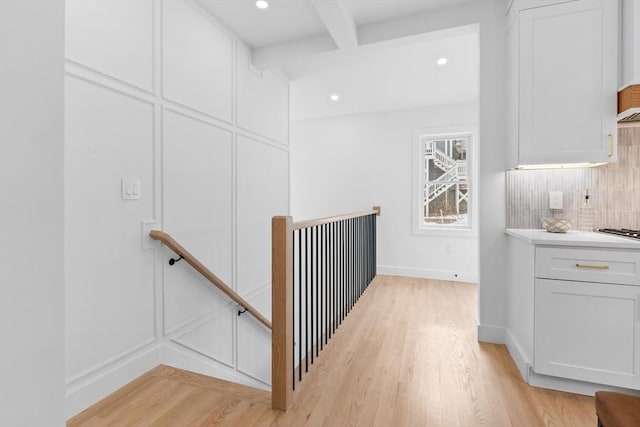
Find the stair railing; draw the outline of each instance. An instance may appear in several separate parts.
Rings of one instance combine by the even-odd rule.
[[[455,182],[450,182],[457,178],[457,167],[454,166],[445,173],[440,176],[435,180],[427,183],[428,189],[427,201],[431,201],[455,184]]]
[[[215,286],[242,308],[242,312],[247,312],[269,329],[271,330],[272,326],[271,322],[226,284],[183,247],[178,243],[167,233],[159,230],[152,230],[149,234],[152,239],[160,241],[180,257],[177,259],[172,259],[168,262],[172,265],[183,258],[185,262],[191,266],[211,283]]]
[[[376,275],[376,216],[380,216],[380,208],[375,206],[373,210],[308,221],[294,222],[291,216],[277,216],[272,219],[272,408],[285,411],[290,406],[295,388],[312,365],[346,316]]]

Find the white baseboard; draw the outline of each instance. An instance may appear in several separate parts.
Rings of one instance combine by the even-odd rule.
[[[156,343],[140,351],[135,354],[85,377],[67,386],[65,404],[65,416],[69,419],[98,402],[143,374],[162,364],[245,385],[267,391],[271,390],[269,386],[239,372],[234,369],[198,354],[170,341]]]
[[[505,328],[496,326],[482,325],[478,323],[477,326],[477,337],[478,341],[483,342],[498,344],[505,344]]]
[[[159,353],[159,345],[152,345],[103,369],[99,369],[95,373],[75,382],[66,388],[65,414],[68,419],[76,415],[107,396],[160,364]]]
[[[529,380],[529,385],[544,388],[582,395],[593,396],[598,391],[611,391],[640,396],[640,390],[634,390],[580,381],[538,374],[531,372]]]
[[[431,279],[438,280],[443,280],[465,282],[478,283],[478,274],[475,272],[453,271],[439,270],[423,269],[408,267],[398,267],[394,266],[378,265],[377,268],[377,273],[384,275]]]
[[[163,364],[217,378],[256,388],[267,391],[272,391],[269,386],[242,373],[234,369],[185,348],[178,344],[172,342],[168,342],[160,348],[160,359]]]
[[[515,363],[517,368],[525,382],[529,383],[530,379],[530,373],[532,364],[529,358],[523,350],[521,345],[509,330],[510,329],[505,329],[505,344],[511,356]]]

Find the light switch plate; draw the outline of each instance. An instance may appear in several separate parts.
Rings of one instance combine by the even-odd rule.
[[[144,250],[155,249],[154,241],[149,235],[150,231],[158,228],[156,220],[150,219],[143,219],[141,222],[141,233],[142,249]]]
[[[139,200],[141,197],[141,181],[138,179],[121,179],[121,184],[122,200]]]
[[[563,193],[560,191],[552,191],[550,192],[549,193],[549,208],[552,209],[563,209]]]

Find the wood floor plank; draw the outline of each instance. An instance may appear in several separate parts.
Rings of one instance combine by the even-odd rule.
[[[593,398],[532,387],[525,384],[504,346],[477,342],[476,336],[477,288],[474,284],[383,276],[378,276],[347,317],[296,388],[293,404],[286,414],[271,410],[269,393],[162,365],[68,422],[68,426],[144,425],[163,426],[307,426],[311,427],[362,426],[462,426],[549,426],[590,426],[596,423]]]

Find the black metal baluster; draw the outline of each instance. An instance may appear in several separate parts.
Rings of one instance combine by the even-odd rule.
[[[360,241],[359,226],[360,218],[356,218],[355,223],[355,230],[354,230],[356,246],[355,255],[355,301],[357,302],[359,298],[360,294],[360,259],[359,255],[360,253]]]
[[[309,275],[309,237],[308,228],[305,228],[305,354],[305,372],[308,372],[308,368],[309,360],[308,356],[309,342]]]
[[[357,300],[358,294],[358,274],[357,267],[358,269],[357,260],[358,246],[357,223],[359,219],[355,218],[352,220],[353,224],[353,232],[352,230],[353,238],[353,264],[352,268],[353,270],[352,276],[353,274],[353,288],[352,307],[354,306]]]
[[[296,371],[295,366],[295,288],[295,280],[296,276],[295,272],[296,268],[296,255],[297,253],[295,245],[295,230],[291,236],[292,240],[292,244],[294,260],[293,258],[292,263],[292,276],[293,280],[292,299],[292,311],[293,309],[292,318],[292,329],[293,333],[292,354],[292,359],[293,363],[292,370],[292,386],[295,391],[295,375]]]
[[[328,258],[328,274],[327,278],[328,282],[327,317],[327,321],[328,325],[327,332],[329,340],[332,336],[333,330],[333,322],[332,318],[333,314],[333,307],[332,303],[333,299],[333,269],[332,244],[333,246],[332,234],[333,224],[329,223],[327,228],[328,238],[328,250],[327,254]]]
[[[328,308],[329,296],[329,261],[328,257],[329,237],[328,233],[330,224],[325,224],[324,229],[325,242],[324,249],[324,284],[325,294],[324,317],[325,318],[324,325],[324,338],[325,346],[328,342],[329,336],[329,321],[328,316],[329,312]]]
[[[374,236],[373,232],[374,233],[373,229],[375,220],[375,215],[371,215],[370,220],[369,229],[370,241],[371,239],[369,251],[370,271],[369,273],[370,281],[372,281],[374,277],[374,270],[375,266],[373,256],[374,247],[375,243]]]
[[[347,220],[347,229],[348,245],[346,262],[347,282],[347,315],[351,311],[352,303],[352,287],[353,283],[352,274],[352,252],[353,248],[352,233],[352,219]]]
[[[339,250],[340,268],[339,266],[340,274],[340,280],[339,299],[340,297],[339,305],[340,311],[339,324],[341,324],[344,317],[344,243],[344,225],[342,220],[339,227],[340,237],[338,246]]]
[[[314,260],[314,245],[315,241],[314,236],[314,227],[311,227],[310,230],[311,237],[310,246],[310,262],[311,266],[310,271],[310,276],[309,280],[310,284],[310,333],[311,337],[310,339],[311,343],[310,352],[311,360],[311,364],[315,363],[314,362],[314,321],[314,271],[315,267]]]
[[[319,228],[320,234],[320,265],[319,263],[320,271],[320,280],[318,286],[320,293],[320,302],[319,306],[320,310],[320,335],[317,336],[320,341],[320,350],[322,350],[322,346],[324,342],[322,335],[324,327],[322,316],[324,312],[322,304],[324,303],[324,294],[323,290],[324,284],[324,265],[322,256],[324,253],[323,249],[324,245],[324,225],[321,224]]]
[[[319,309],[318,311],[319,303],[319,273],[318,275],[319,267],[319,235],[319,228],[317,225],[315,228],[316,229],[315,250],[315,285],[316,301],[315,310],[316,320],[315,324],[316,328],[316,334],[314,342],[316,349],[316,356],[320,355],[319,354],[318,341],[320,340],[319,335]]]
[[[372,236],[371,232],[372,226],[372,220],[374,217],[373,215],[369,215],[368,220],[368,226],[367,230],[368,236],[368,251],[367,255],[368,267],[368,282],[370,283],[372,279],[372,260],[371,256],[372,240]]]
[[[373,226],[373,257],[374,269],[373,274],[374,278],[377,273],[377,222],[374,217]]]
[[[370,236],[371,240],[370,249],[370,261],[371,265],[370,270],[370,281],[374,281],[373,280],[375,276],[375,271],[376,267],[374,258],[373,254],[375,249],[375,228],[374,230],[376,220],[376,216],[371,214],[370,225]]]
[[[302,231],[298,229],[298,270],[299,302],[298,306],[299,312],[298,339],[299,361],[299,381],[303,380],[302,379],[302,314],[302,282],[303,284],[302,275]]]
[[[353,234],[354,226],[353,228],[354,219],[350,219],[349,222],[349,274],[350,278],[349,295],[349,313],[353,307],[354,287],[354,282],[355,264],[353,259],[354,255],[355,245],[354,232]]]
[[[355,220],[356,225],[355,228],[356,243],[355,260],[356,264],[355,268],[356,280],[356,297],[355,299],[357,303],[360,296],[361,289],[360,272],[360,252],[361,248],[360,235],[360,217]]]
[[[332,288],[332,298],[333,302],[332,311],[332,327],[334,334],[337,326],[337,274],[338,270],[337,265],[337,247],[336,243],[337,229],[337,222],[332,225],[333,230],[332,232],[333,236],[332,241],[333,249],[332,253],[333,263],[333,270],[332,274],[333,278]]]
[[[344,245],[340,245],[340,252],[342,252],[341,263],[340,268],[342,271],[342,282],[341,286],[342,302],[342,315],[340,319],[341,324],[347,313],[347,273],[346,271],[347,267],[346,258],[347,254]],[[347,231],[347,225],[344,220],[340,226],[342,235],[342,241],[344,242]]]

